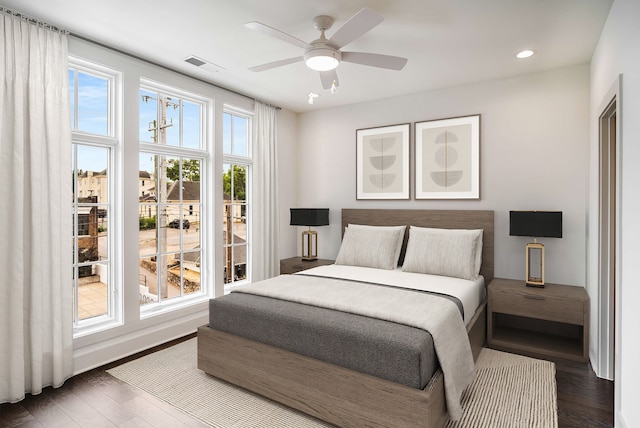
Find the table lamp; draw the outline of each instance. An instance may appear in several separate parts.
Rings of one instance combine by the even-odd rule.
[[[556,238],[562,238],[562,212],[558,211],[510,211],[510,236],[525,236],[534,238],[534,242],[526,244],[526,285],[536,287],[544,287],[544,245],[537,242],[537,238],[547,237]],[[539,272],[531,272],[536,270],[531,260],[535,257],[535,253],[539,253]]]
[[[297,226],[308,226],[309,230],[302,232],[302,260],[307,261],[312,261],[317,259],[317,253],[318,241],[317,232],[311,230],[311,226],[320,226],[329,225],[329,208],[291,208],[290,210],[291,216],[290,225]]]

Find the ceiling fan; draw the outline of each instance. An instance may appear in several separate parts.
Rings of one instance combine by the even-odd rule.
[[[370,53],[341,51],[340,49],[369,31],[382,22],[384,18],[376,12],[368,8],[363,8],[352,17],[328,39],[325,36],[325,31],[331,27],[334,21],[331,17],[324,15],[315,17],[313,21],[315,28],[320,31],[320,37],[309,43],[259,22],[249,22],[244,25],[251,29],[300,47],[304,49],[303,55],[276,61],[252,67],[248,70],[259,72],[294,63],[304,61],[308,67],[319,72],[323,89],[335,89],[339,83],[335,68],[343,61],[392,70],[401,70],[407,62],[406,58],[394,56]]]

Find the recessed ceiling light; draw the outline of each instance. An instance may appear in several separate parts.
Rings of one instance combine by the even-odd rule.
[[[536,52],[532,50],[522,50],[524,51],[521,51],[515,56],[520,59],[528,58],[534,55]]]

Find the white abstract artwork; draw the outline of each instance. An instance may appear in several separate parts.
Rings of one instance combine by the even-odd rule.
[[[357,146],[357,199],[409,199],[409,124],[357,130],[356,134]]]
[[[415,181],[416,189],[416,199],[479,199],[479,155],[480,115],[415,123],[415,145],[416,167]]]

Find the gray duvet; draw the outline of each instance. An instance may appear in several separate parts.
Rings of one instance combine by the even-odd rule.
[[[209,314],[209,326],[215,329],[300,354],[360,372],[415,388],[423,389],[439,367],[431,335],[423,330],[391,322],[333,310],[261,296],[241,293],[231,293],[210,301]],[[461,304],[457,299],[449,297],[461,308]]]

